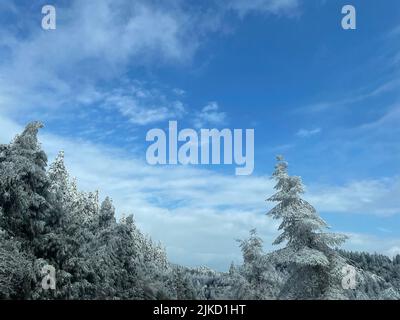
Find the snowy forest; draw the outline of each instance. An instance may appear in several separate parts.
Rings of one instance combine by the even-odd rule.
[[[216,272],[206,267],[190,268],[170,263],[162,245],[153,241],[136,227],[133,216],[122,217],[118,222],[111,198],[107,198],[100,204],[97,192],[88,193],[78,190],[76,181],[70,177],[64,163],[64,155],[61,151],[54,162],[48,165],[46,153],[42,150],[37,136],[42,123],[32,122],[10,144],[0,145],[0,299],[133,299],[205,299],[271,300],[280,299],[400,299],[400,255],[392,258],[383,255],[358,252],[348,252],[340,249],[340,245],[346,241],[346,236],[328,232],[328,225],[318,214],[313,206],[301,198],[304,188],[300,177],[288,175],[288,163],[279,155],[272,178],[276,180],[275,193],[267,199],[276,205],[267,214],[280,222],[280,234],[273,244],[279,245],[275,251],[264,253],[263,242],[255,230],[250,230],[248,238],[237,241],[243,255],[243,262],[239,265],[231,265],[228,272]],[[42,286],[44,266],[52,266],[56,273],[56,286],[54,290]],[[343,269],[350,265],[355,271],[355,288],[346,288],[343,284]]]

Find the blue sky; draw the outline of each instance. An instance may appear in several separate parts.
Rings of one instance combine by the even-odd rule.
[[[345,248],[394,254],[400,252],[400,182],[399,171],[400,149],[398,141],[400,116],[399,88],[400,84],[400,3],[394,0],[376,1],[271,0],[143,1],[82,1],[2,1],[0,7],[0,142],[6,142],[30,120],[39,119],[47,125],[40,135],[51,160],[60,149],[65,150],[67,165],[84,190],[100,189],[102,196],[111,195],[119,212],[134,213],[140,227],[165,245],[172,261],[194,266],[204,264],[222,270],[226,269],[231,260],[240,261],[240,254],[234,239],[245,237],[249,229],[257,226],[268,251],[276,234],[276,223],[263,215],[270,206],[263,201],[272,193],[273,184],[268,178],[273,169],[276,154],[284,154],[290,163],[290,173],[302,176],[308,191],[306,196],[334,229],[352,235]],[[169,120],[178,120],[178,127],[255,128],[255,171],[251,177],[236,177],[232,166],[152,167],[145,163],[146,132],[154,127],[166,128]],[[57,29],[52,31],[41,30],[41,6],[52,3],[57,9]],[[341,29],[341,7],[350,3],[357,9],[357,30]]]

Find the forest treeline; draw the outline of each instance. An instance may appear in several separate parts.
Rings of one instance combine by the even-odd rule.
[[[280,244],[279,249],[267,253],[263,251],[263,242],[255,230],[251,230],[248,238],[238,242],[243,254],[243,263],[239,265],[232,264],[226,273],[214,271],[206,267],[190,268],[170,263],[161,244],[156,243],[138,229],[132,216],[123,217],[117,222],[114,205],[109,197],[100,203],[97,192],[83,192],[78,190],[76,181],[70,177],[64,163],[64,153],[60,153],[53,163],[48,166],[46,153],[42,150],[37,135],[42,123],[32,122],[10,144],[0,145],[0,299],[400,299],[400,255],[392,259],[382,255],[343,251],[337,248],[346,240],[345,236],[329,232],[327,225],[320,217],[313,206],[301,198],[304,189],[300,177],[290,176],[287,169],[288,165],[282,157],[278,157],[273,177],[276,181],[276,193],[268,199],[277,205],[267,214],[281,222],[279,229],[281,233],[273,244]],[[350,265],[356,272],[354,289],[343,286],[344,271]],[[46,265],[55,269],[55,290],[44,285]]]

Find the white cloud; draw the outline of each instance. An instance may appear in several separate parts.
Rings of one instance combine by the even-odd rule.
[[[320,128],[317,128],[309,130],[307,129],[300,129],[296,134],[296,136],[300,137],[305,138],[312,136],[313,136],[320,133],[321,131],[321,129]]]
[[[196,128],[203,128],[208,125],[215,126],[217,126],[222,125],[226,123],[226,113],[219,110],[219,106],[217,102],[210,102],[204,107],[203,107],[201,111],[196,114],[194,120],[194,124]]]
[[[393,257],[398,254],[400,254],[400,238],[382,238],[372,235],[368,234],[356,233],[346,233],[350,237],[344,245],[344,249],[355,251],[364,251],[371,253],[377,253],[384,254],[392,258]]]
[[[72,0],[65,6],[59,5],[57,9],[59,22],[55,31],[43,32],[35,21],[36,16],[16,5],[4,5],[4,10],[18,15],[20,21],[18,28],[4,28],[0,32],[0,44],[6,57],[0,56],[0,108],[14,115],[28,109],[41,114],[53,109],[68,108],[72,112],[83,105],[97,102],[100,83],[112,83],[112,80],[119,79],[133,67],[142,66],[150,67],[166,64],[184,64],[189,62],[207,35],[222,28],[221,21],[228,7],[242,13],[257,10],[270,13],[279,14],[298,5],[296,0],[266,0],[246,1],[232,0],[229,4],[219,5],[209,10],[198,10],[197,6],[188,5],[183,1],[164,2],[141,0],[137,1],[121,0],[82,1]],[[143,121],[131,116],[139,112],[144,122],[166,118],[157,114],[165,114],[163,107],[149,110],[147,104],[143,111],[140,103],[132,107],[123,106],[122,110],[136,123]],[[25,36],[21,37],[21,29]]]
[[[153,89],[150,90],[137,83],[137,84],[128,86],[128,87],[113,90],[109,93],[106,93],[104,98],[101,103],[105,108],[113,110],[115,109],[128,119],[132,124],[145,125],[170,119],[175,120],[181,118],[185,112],[185,108],[182,102],[178,100],[170,100],[163,94],[159,90]]]
[[[395,177],[391,178],[373,179],[368,180],[356,181],[340,186],[333,186],[313,185],[308,188],[310,192],[306,194],[306,198],[322,212],[339,212],[357,214],[370,214],[380,216],[387,216],[400,214],[400,199],[398,196],[400,193],[400,177]]]
[[[38,112],[63,107],[72,109],[78,104],[96,102],[97,96],[89,94],[96,92],[99,82],[120,79],[122,72],[127,72],[132,67],[154,64],[183,63],[189,61],[199,44],[199,39],[194,34],[193,30],[197,25],[188,23],[193,16],[192,12],[185,12],[179,5],[158,5],[151,1],[104,0],[95,2],[74,0],[68,7],[58,8],[60,21],[56,30],[51,32],[44,32],[39,28],[26,27],[27,36],[22,37],[12,30],[6,29],[1,32],[0,43],[3,52],[7,52],[7,58],[0,61],[0,107],[15,115],[23,110],[35,108]],[[19,14],[23,20],[24,13],[20,7]]]
[[[400,255],[400,240],[396,242],[398,242],[398,245],[392,247],[386,250],[386,254],[390,257],[393,257],[397,255]]]

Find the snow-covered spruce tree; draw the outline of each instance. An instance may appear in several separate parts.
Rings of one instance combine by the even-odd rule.
[[[282,299],[340,299],[345,297],[342,293],[341,282],[342,278],[341,269],[343,262],[338,253],[331,248],[343,243],[347,237],[343,235],[325,232],[328,226],[318,215],[314,207],[300,197],[305,191],[300,177],[288,175],[288,165],[282,156],[278,156],[273,177],[277,182],[275,188],[277,192],[267,200],[279,203],[267,214],[276,219],[282,220],[279,228],[282,232],[274,242],[275,245],[286,243],[286,247],[276,251],[271,255],[277,262],[286,265],[289,270],[289,277],[278,296]]]
[[[196,292],[194,287],[193,286],[189,276],[185,271],[185,268],[184,268],[180,266],[176,266],[173,270],[173,275],[172,273],[173,281],[173,289],[175,294],[174,298],[178,299],[179,300],[192,300],[196,299]]]
[[[41,236],[45,233],[46,221],[50,214],[49,191],[48,193],[49,182],[46,172],[47,159],[46,155],[41,149],[37,139],[38,129],[42,127],[42,123],[34,122],[27,125],[22,134],[18,135],[10,145],[3,146],[0,157],[0,206],[3,210],[3,226],[12,236],[22,239],[35,249],[39,248]]]
[[[29,298],[39,298],[54,297],[41,289],[40,281],[43,276],[41,272],[41,266],[47,264],[57,266],[57,255],[63,252],[59,248],[61,243],[59,234],[54,233],[54,226],[58,225],[61,216],[50,190],[50,180],[46,172],[47,156],[41,148],[37,138],[38,130],[43,126],[38,121],[28,124],[22,134],[16,136],[12,143],[1,147],[0,164],[0,203],[3,213],[0,224],[8,236],[10,241],[14,243],[14,251],[20,253],[20,257],[32,260],[28,263],[32,266],[31,274],[36,278],[32,280],[32,287],[29,293]],[[64,272],[60,271],[59,275],[61,279]]]
[[[168,291],[164,286],[163,281],[163,277],[167,271],[164,268],[166,259],[161,259],[160,248],[153,245],[136,227],[132,215],[126,217],[123,222],[116,222],[115,215],[115,209],[110,198],[106,198],[102,203],[98,214],[95,218],[91,227],[94,237],[85,247],[88,265],[90,266],[91,274],[91,281],[94,285],[93,297],[97,299],[156,299],[160,297],[169,298],[171,297],[164,293]]]
[[[111,226],[116,223],[115,214],[115,209],[110,198],[106,197],[104,201],[103,201],[101,205],[100,210],[98,217],[99,227],[102,228],[106,228]]]
[[[57,269],[57,293],[54,298],[70,299],[85,298],[87,293],[91,291],[90,285],[87,280],[89,267],[88,266],[84,248],[86,244],[93,240],[93,236],[88,227],[84,214],[84,210],[86,203],[84,196],[77,189],[75,181],[71,181],[70,176],[65,166],[64,159],[64,153],[62,150],[51,165],[48,171],[48,175],[50,182],[49,190],[51,195],[52,210],[52,214],[48,222],[50,229],[44,238],[47,242],[45,248],[51,247],[50,255],[45,250],[40,256],[45,259]]]
[[[254,299],[259,300],[274,299],[279,292],[279,288],[282,283],[279,275],[263,251],[263,241],[257,234],[256,229],[251,229],[249,238],[244,240],[238,240],[242,251],[244,263],[240,269],[240,273],[246,280],[248,282],[248,286],[242,286],[238,287],[234,286],[238,294],[238,299]],[[250,288],[244,296],[240,297],[239,292],[245,292],[245,288]],[[238,286],[242,281],[237,281]]]

